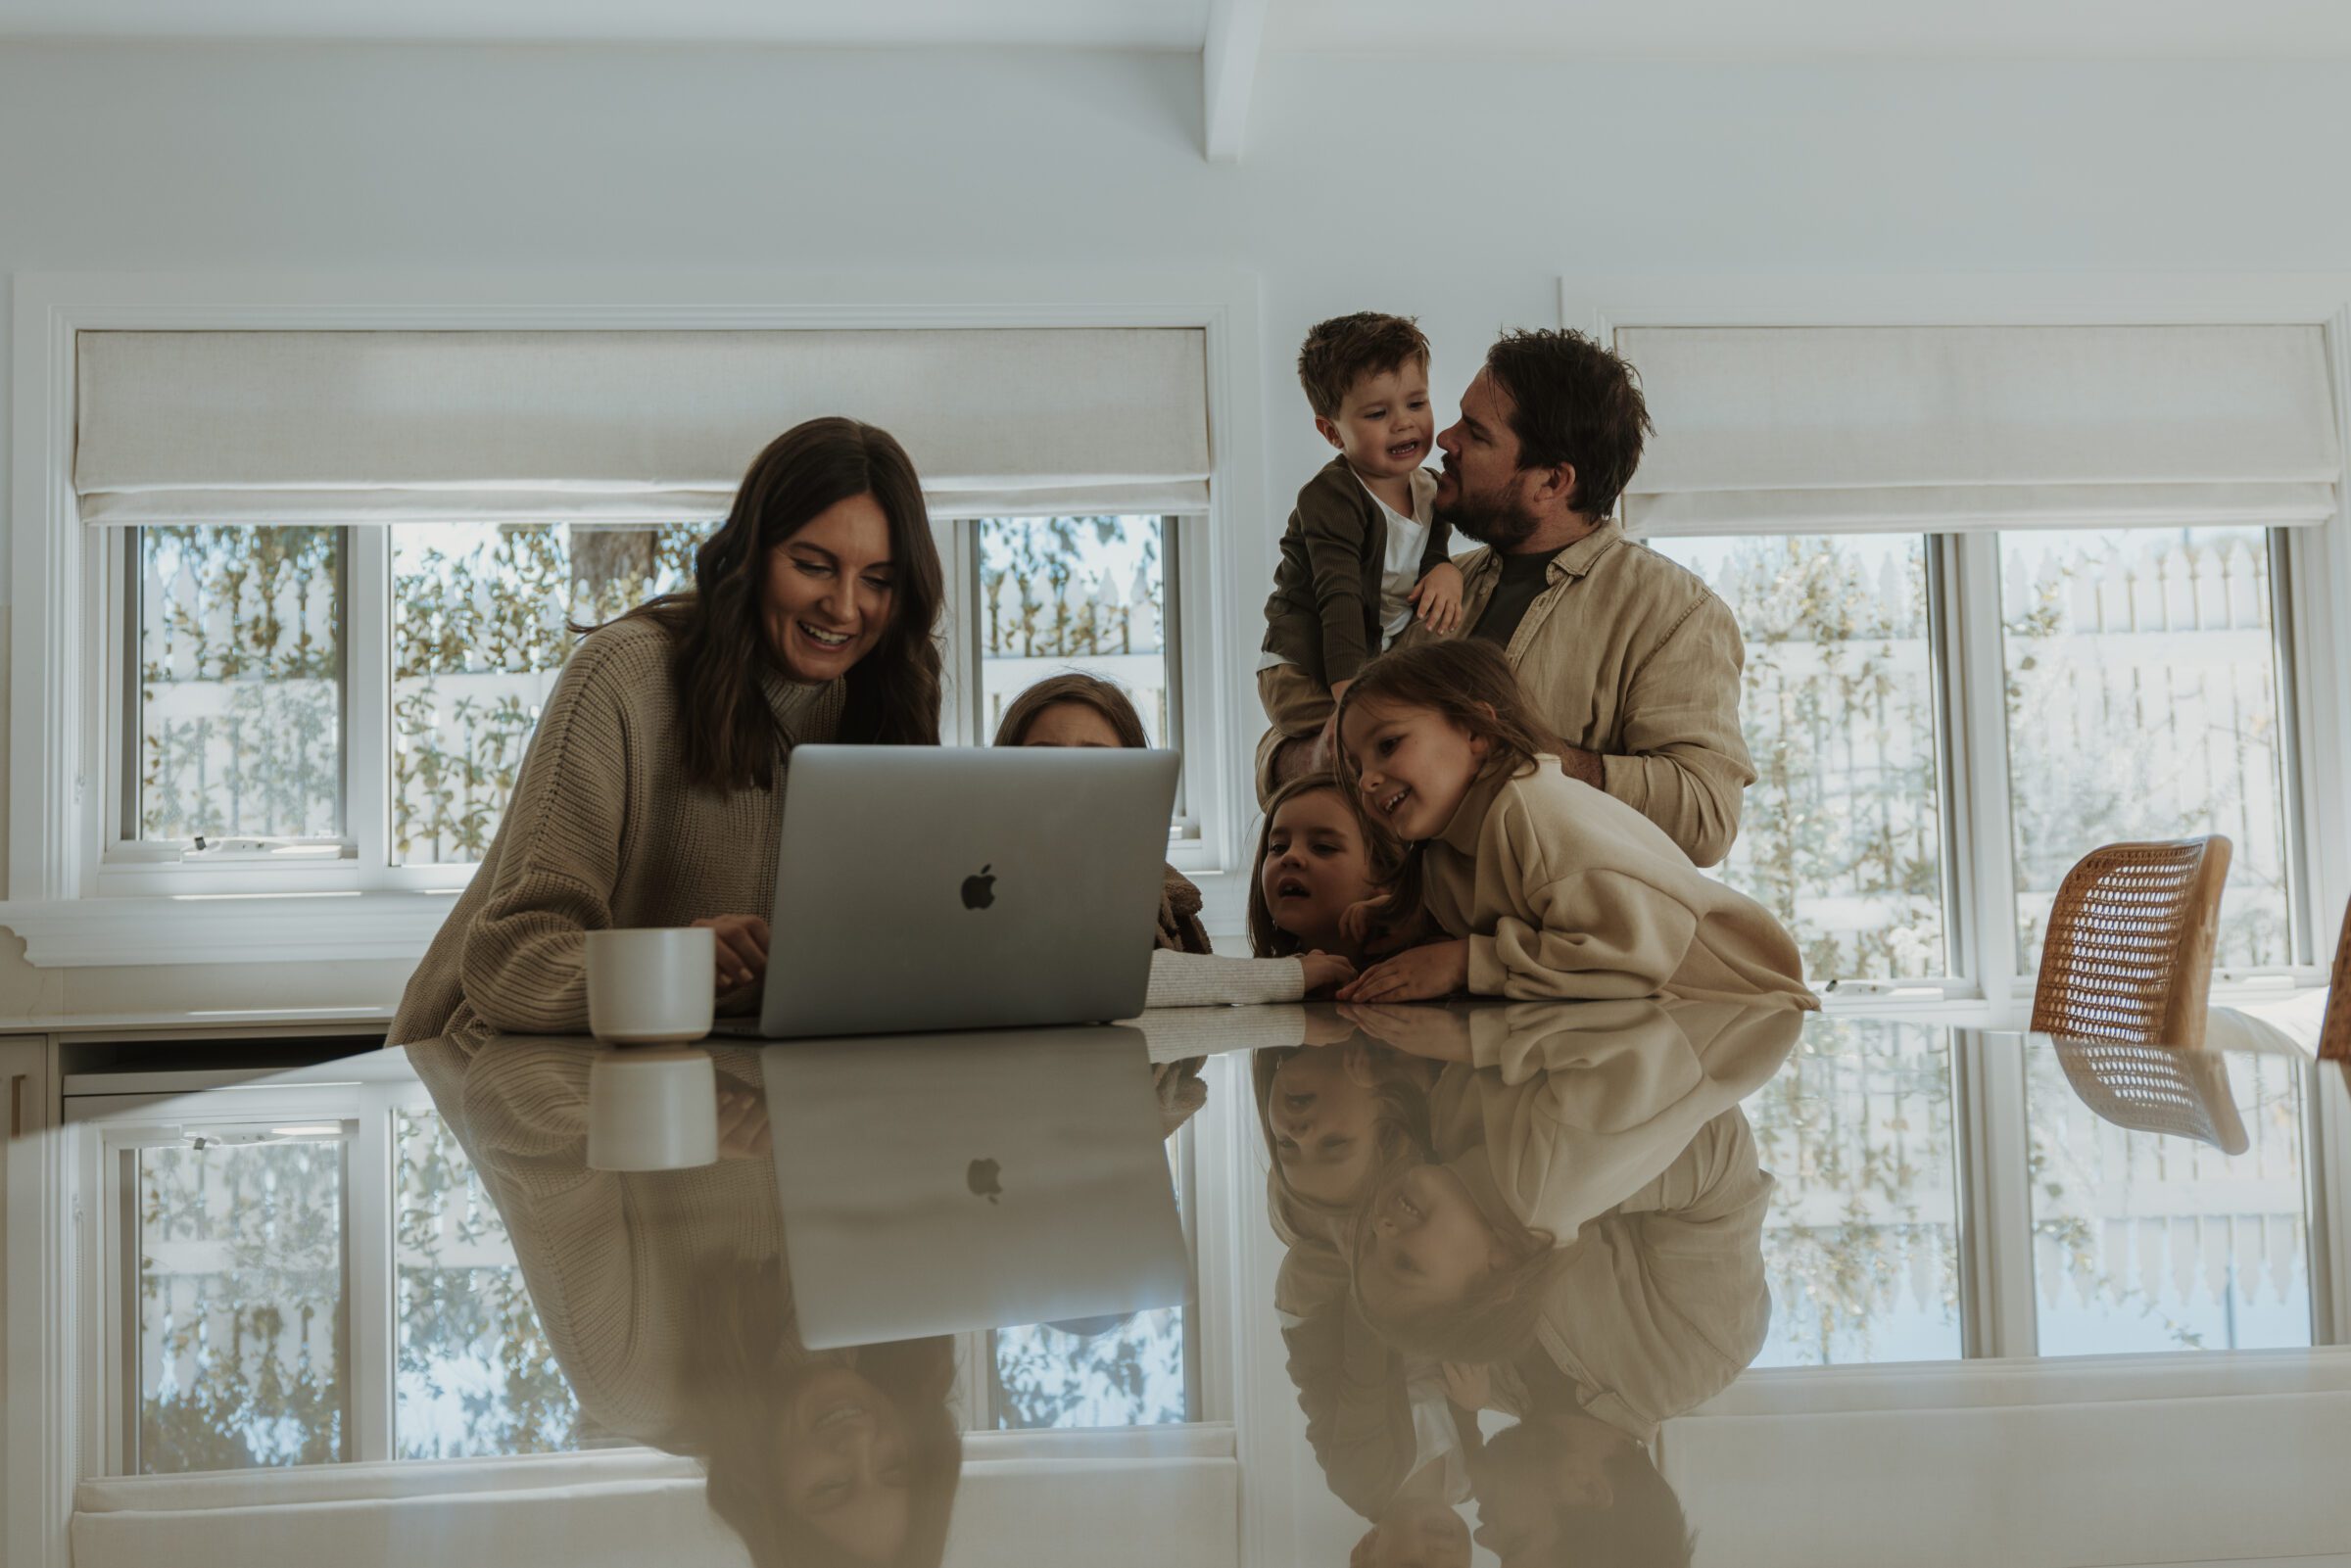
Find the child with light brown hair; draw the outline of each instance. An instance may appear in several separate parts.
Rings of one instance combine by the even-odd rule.
[[[1445,937],[1382,960],[1340,990],[1342,1001],[1398,1002],[1467,992],[1525,1000],[1629,998],[1659,994],[1735,1001],[1777,995],[1815,1008],[1794,939],[1761,905],[1700,872],[1671,838],[1631,805],[1563,774],[1556,741],[1533,717],[1502,650],[1478,640],[1452,640],[1385,654],[1368,664],[1339,700],[1340,773],[1366,828],[1389,832],[1408,846],[1394,885],[1367,913],[1385,923],[1423,919]]]
[[[1434,447],[1435,422],[1428,392],[1429,345],[1412,318],[1359,311],[1317,323],[1302,346],[1297,368],[1318,431],[1339,453],[1302,488],[1283,534],[1258,671],[1260,693],[1271,727],[1259,749],[1258,784],[1261,803],[1298,771],[1326,764],[1314,756],[1336,702],[1364,664],[1418,618],[1436,634],[1452,633],[1460,621],[1463,579],[1447,554],[1451,531],[1432,514],[1437,476],[1421,465]]]

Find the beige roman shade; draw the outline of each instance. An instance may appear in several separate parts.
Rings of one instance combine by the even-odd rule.
[[[1639,370],[1656,431],[1625,498],[1628,527],[1650,535],[2319,523],[2335,513],[2342,459],[2324,331],[2318,325],[2051,327],[1623,327],[1616,346]]]
[[[168,523],[309,524],[560,521],[642,524],[722,516],[750,459],[776,435],[807,417],[845,413],[889,430],[909,451],[936,516],[1202,511],[1210,473],[1204,338],[1198,329],[1008,329],[1004,330],[560,331],[83,331],[77,337],[78,409],[74,477],[83,521],[98,526]]]

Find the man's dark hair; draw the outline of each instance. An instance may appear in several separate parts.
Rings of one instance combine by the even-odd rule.
[[[1362,378],[1391,371],[1415,360],[1425,369],[1429,357],[1430,346],[1413,318],[1375,312],[1357,312],[1320,321],[1311,328],[1299,354],[1298,370],[1312,411],[1320,418],[1337,419],[1348,391]]]
[[[1576,478],[1572,508],[1596,519],[1610,513],[1639,464],[1645,435],[1653,432],[1636,370],[1620,356],[1573,330],[1526,330],[1508,333],[1493,346],[1485,360],[1487,371],[1514,404],[1510,423],[1520,444],[1520,468],[1572,465]]]

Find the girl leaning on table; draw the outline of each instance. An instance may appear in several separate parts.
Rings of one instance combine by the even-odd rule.
[[[1628,998],[1659,994],[1736,1000],[1777,995],[1812,1007],[1794,939],[1760,905],[1700,872],[1668,836],[1633,807],[1561,772],[1555,741],[1532,715],[1502,650],[1477,640],[1458,640],[1384,654],[1365,666],[1336,711],[1341,776],[1366,830],[1391,832],[1408,846],[1396,881],[1360,919],[1432,938],[1374,965],[1338,992],[1341,1000],[1386,1004],[1466,992],[1525,1000]]]

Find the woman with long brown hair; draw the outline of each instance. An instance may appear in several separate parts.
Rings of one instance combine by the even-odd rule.
[[[800,742],[937,743],[942,579],[918,478],[904,451],[883,430],[839,416],[808,421],[780,436],[750,464],[725,523],[696,552],[694,589],[653,600],[590,633],[572,653],[543,712],[497,836],[408,986],[389,1036],[397,1044],[478,1025],[513,1033],[586,1030],[585,933],[598,928],[708,925],[718,933],[714,987],[722,1011],[747,1011],[759,998],[790,748]]]

